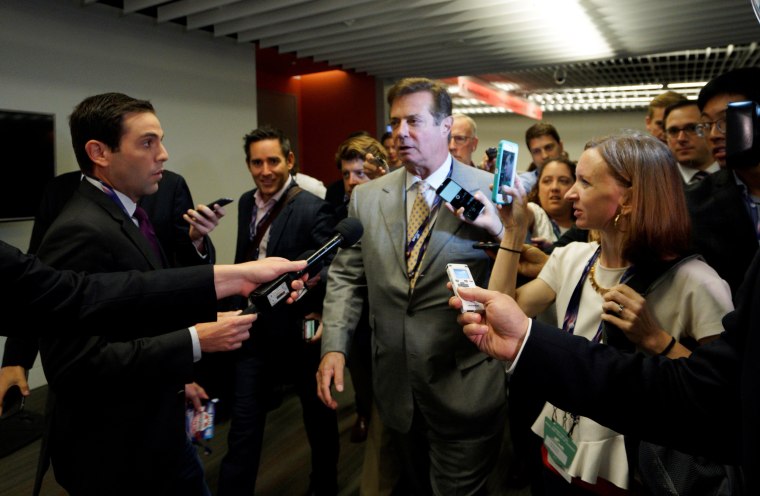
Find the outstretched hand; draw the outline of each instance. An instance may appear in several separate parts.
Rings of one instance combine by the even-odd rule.
[[[296,272],[306,268],[306,260],[292,261],[279,257],[268,257],[260,260],[231,265],[214,265],[214,271],[215,283],[217,298],[235,294],[247,296],[251,293],[260,285],[271,281],[283,274],[291,272]],[[303,288],[307,276],[302,280],[296,280],[291,283],[291,294],[287,302],[291,303],[297,299],[299,290]]]
[[[529,319],[511,297],[499,292],[486,290],[478,287],[471,288],[459,288],[458,292],[461,297],[467,300],[481,302],[484,306],[484,313],[467,312],[460,315],[458,321],[467,337],[483,352],[492,357],[502,360],[514,360],[522,345],[529,323]],[[448,302],[451,307],[460,310],[463,304],[459,297],[453,295]]]

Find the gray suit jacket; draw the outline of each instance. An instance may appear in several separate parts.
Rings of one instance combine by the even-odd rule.
[[[472,247],[473,243],[491,238],[484,230],[461,222],[443,206],[439,211],[422,264],[414,292],[410,296],[405,257],[406,232],[405,173],[402,169],[353,189],[348,216],[359,218],[364,228],[363,238],[356,246],[339,251],[330,268],[323,315],[324,329],[322,353],[336,351],[348,354],[351,337],[362,312],[362,286],[366,286],[370,310],[370,323],[373,329],[372,346],[374,390],[378,408],[384,423],[397,431],[407,432],[411,426],[415,400],[429,425],[439,432],[456,434],[482,428],[482,424],[502,409],[505,401],[505,374],[502,364],[488,358],[466,339],[456,321],[457,313],[447,305],[451,293],[447,288],[446,263],[467,263],[477,283],[486,287],[492,263],[484,251]],[[479,189],[486,193],[494,175],[454,161],[451,178],[472,193]]]

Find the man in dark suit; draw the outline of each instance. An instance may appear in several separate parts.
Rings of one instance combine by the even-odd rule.
[[[735,295],[758,248],[760,237],[758,214],[760,207],[760,164],[726,164],[726,111],[728,103],[746,100],[760,102],[760,68],[753,67],[734,70],[717,77],[703,87],[698,98],[702,119],[697,130],[708,140],[713,156],[723,169],[710,175],[686,191],[687,203],[692,221],[692,234],[693,246],[730,286]]]
[[[207,206],[199,205],[195,211],[190,191],[184,178],[176,173],[164,169],[159,189],[155,194],[141,198],[139,203],[150,219],[171,267],[180,267],[215,263],[215,249],[208,234],[214,229],[225,212],[222,208],[214,209],[212,205]],[[81,171],[73,171],[56,176],[46,186],[33,225],[28,252],[37,253],[43,238],[52,223],[78,188],[83,176]],[[26,378],[28,370],[32,368],[38,352],[38,342],[34,338],[17,338],[7,340],[4,349],[0,371],[0,404],[3,400],[5,391],[11,386],[18,386],[23,396],[29,396],[30,392]],[[201,383],[207,386],[211,383],[210,391],[215,397],[223,389],[223,382],[217,383],[213,369],[208,362],[215,360],[211,354],[211,359],[200,363],[197,371]]]
[[[310,490],[315,494],[333,495],[337,493],[337,466],[339,445],[336,413],[322,405],[315,393],[315,374],[319,361],[318,336],[313,339],[303,339],[303,321],[321,310],[324,282],[311,288],[293,307],[261,316],[252,329],[252,337],[243,347],[240,359],[236,365],[235,397],[228,440],[228,451],[222,462],[219,485],[219,496],[252,494],[255,487],[267,411],[276,407],[283,384],[292,383],[300,398],[305,426],[312,453]],[[335,224],[330,205],[314,195],[299,188],[290,173],[295,161],[289,140],[278,130],[263,126],[245,136],[244,147],[247,165],[256,187],[240,196],[236,261],[255,260],[270,256],[299,257],[307,250],[316,250],[330,238]]]
[[[503,369],[454,331],[455,312],[447,307],[446,264],[453,262],[468,264],[475,281],[487,282],[491,265],[488,255],[472,246],[477,241],[498,239],[504,230],[495,208],[483,194],[493,182],[493,174],[453,161],[447,146],[452,122],[451,100],[444,86],[428,79],[410,78],[398,82],[389,92],[390,118],[395,144],[404,167],[353,189],[348,216],[358,218],[364,227],[363,239],[353,247],[339,251],[330,267],[324,317],[323,356],[318,375],[320,397],[329,407],[338,408],[330,392],[333,379],[338,391],[342,390],[345,363],[362,309],[362,291],[366,289],[372,328],[372,363],[374,400],[382,420],[402,457],[405,475],[415,494],[483,494],[488,477],[498,458],[506,412],[506,395]],[[461,212],[450,214],[434,191],[449,177],[488,205],[473,223],[465,222]]]
[[[199,460],[184,431],[184,404],[183,385],[192,382],[192,368],[201,351],[216,351],[239,348],[253,319],[243,316],[230,317],[215,323],[201,324],[153,338],[133,339],[133,334],[65,340],[45,337],[40,342],[42,361],[53,398],[49,437],[50,453],[57,481],[72,494],[134,493],[173,494],[208,494]],[[76,107],[69,120],[75,153],[85,178],[48,231],[39,249],[40,258],[56,267],[95,272],[135,269],[146,271],[165,267],[165,257],[148,220],[137,204],[140,198],[156,192],[168,154],[162,144],[163,131],[150,103],[115,92],[87,98]],[[98,394],[98,402],[91,401],[91,394]]]

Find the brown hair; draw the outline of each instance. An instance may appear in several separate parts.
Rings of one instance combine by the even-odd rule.
[[[436,124],[440,124],[443,119],[452,115],[452,102],[446,86],[438,82],[425,78],[404,78],[397,82],[389,91],[387,97],[387,102],[390,108],[397,98],[407,95],[420,92],[427,92],[431,94],[433,98],[433,106],[430,111],[434,118]]]
[[[650,101],[647,112],[647,117],[653,118],[654,108],[665,108],[675,103],[687,99],[684,95],[671,90],[670,90],[656,96]]]
[[[388,153],[381,143],[370,136],[364,135],[347,138],[339,147],[335,155],[336,166],[340,170],[342,165],[341,163],[343,160],[348,161],[359,159],[364,160],[367,153],[371,153],[374,157],[387,161],[388,157]]]
[[[530,149],[530,141],[542,136],[551,136],[559,144],[561,140],[558,132],[554,126],[545,122],[539,122],[527,128],[525,135],[526,146]]]
[[[619,184],[630,188],[630,215],[620,217],[619,227],[624,234],[622,256],[634,264],[657,260],[668,260],[685,254],[689,249],[691,223],[686,204],[682,180],[673,155],[665,144],[653,136],[639,132],[608,136],[590,141],[584,149],[595,149],[606,163],[611,174]]]
[[[538,194],[540,182],[546,168],[545,166],[553,162],[557,162],[566,165],[574,182],[576,178],[575,168],[576,170],[576,163],[567,158],[561,157],[560,158],[548,159],[541,168],[534,186],[528,194],[527,201],[535,203],[542,207]]]

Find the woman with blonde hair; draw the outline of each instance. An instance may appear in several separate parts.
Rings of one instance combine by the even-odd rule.
[[[695,256],[688,256],[690,225],[681,180],[675,161],[665,145],[649,135],[634,133],[605,137],[588,143],[577,164],[575,183],[565,195],[572,204],[577,226],[598,232],[599,242],[575,243],[555,249],[537,278],[515,289],[518,261],[527,229],[523,192],[512,187],[504,190],[515,198],[512,206],[500,210],[506,230],[493,271],[489,287],[512,295],[527,315],[534,316],[555,302],[557,313],[557,324],[566,332],[583,336],[590,340],[634,348],[641,352],[675,358],[689,355],[691,351],[684,343],[702,343],[715,338],[722,331],[721,318],[733,308],[729,287],[712,268]],[[543,449],[547,494],[626,494],[632,487],[633,478],[623,436],[586,418],[563,411],[546,402],[532,429],[544,439]]]

